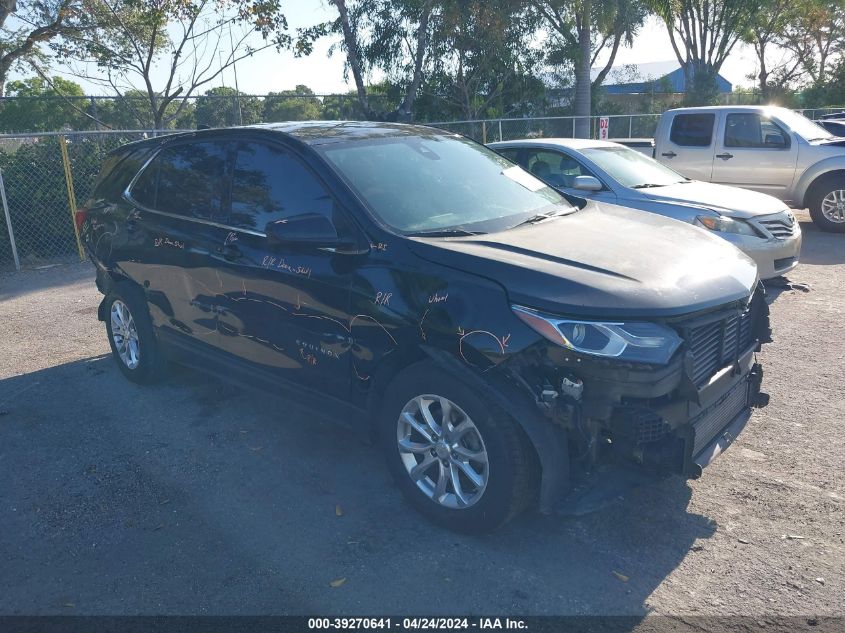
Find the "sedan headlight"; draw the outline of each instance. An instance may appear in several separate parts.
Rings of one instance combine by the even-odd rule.
[[[703,216],[697,216],[696,221],[697,224],[713,231],[734,234],[754,236],[760,237],[750,224],[742,220],[723,216]]]
[[[579,353],[634,362],[666,364],[683,341],[673,329],[655,323],[645,322],[601,322],[564,319],[520,306],[514,305],[511,309],[519,318],[535,331],[554,343]]]

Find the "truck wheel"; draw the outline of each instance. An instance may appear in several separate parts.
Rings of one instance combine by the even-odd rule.
[[[435,523],[452,530],[467,533],[480,533],[492,531],[521,512],[533,498],[530,453],[531,449],[527,438],[510,417],[479,398],[474,392],[434,363],[426,361],[406,369],[389,386],[382,405],[380,419],[380,435],[388,466],[403,494],[416,509]]]
[[[815,224],[824,231],[837,232],[845,232],[845,176],[838,175],[823,178],[813,185],[807,198],[810,214]]]
[[[130,380],[137,383],[148,383],[156,381],[163,373],[164,364],[154,332],[145,301],[132,288],[118,287],[107,296],[105,304],[106,328],[112,353],[122,373]]]

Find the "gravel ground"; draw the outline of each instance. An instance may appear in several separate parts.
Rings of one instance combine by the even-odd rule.
[[[802,263],[790,280],[810,284],[812,291],[775,290],[772,311],[775,341],[761,353],[771,405],[755,414],[739,441],[694,483],[674,479],[637,491],[618,505],[576,520],[526,515],[489,537],[464,537],[440,530],[421,520],[399,496],[375,448],[363,444],[356,432],[296,403],[240,390],[186,369],[175,371],[169,383],[143,388],[124,380],[109,355],[103,324],[95,319],[99,298],[88,263],[0,276],[0,587],[0,614],[376,614],[668,614],[682,617],[713,614],[845,616],[845,484],[842,477],[845,361],[841,336],[845,298],[845,235],[820,234],[802,215],[805,243]]]

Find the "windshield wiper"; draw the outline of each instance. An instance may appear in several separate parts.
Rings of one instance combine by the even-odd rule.
[[[515,228],[522,225],[538,223],[553,218],[568,215],[578,210],[573,207],[562,210],[556,210],[535,215],[515,225],[510,228]]]
[[[649,183],[641,183],[639,184],[633,185],[629,188],[635,189],[654,188],[658,187],[667,186],[665,184]],[[681,182],[686,182],[684,181],[678,181]]]
[[[426,231],[420,231],[408,233],[405,235],[412,237],[444,237],[467,236],[471,236],[480,234],[480,232],[475,232],[464,229],[455,228],[451,229],[438,229]]]

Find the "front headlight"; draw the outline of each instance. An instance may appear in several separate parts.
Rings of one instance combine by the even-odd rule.
[[[667,364],[683,341],[674,330],[658,324],[647,322],[600,322],[565,319],[541,313],[532,309],[514,305],[511,310],[527,325],[550,341],[579,353],[640,363]]]
[[[758,234],[750,224],[742,220],[723,216],[703,216],[697,216],[696,221],[697,224],[713,231],[734,234],[754,236],[759,236]]]

